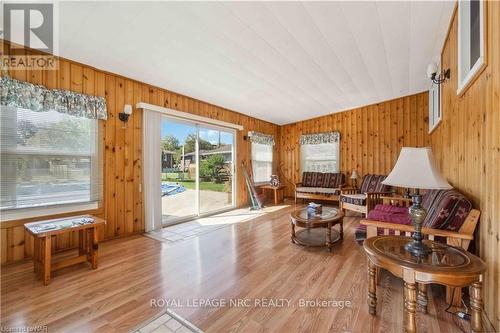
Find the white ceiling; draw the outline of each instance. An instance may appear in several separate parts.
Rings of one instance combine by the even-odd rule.
[[[120,2],[74,2],[60,3],[60,54],[61,56],[145,82],[278,124],[283,124],[349,109],[423,91],[429,88],[430,83],[425,74],[428,63],[440,54],[454,5],[453,1],[437,2],[352,2],[345,2]]]

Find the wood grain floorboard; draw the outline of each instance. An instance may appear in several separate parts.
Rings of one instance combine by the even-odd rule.
[[[31,261],[3,267],[1,275],[1,323],[2,327],[47,325],[49,332],[125,332],[160,312],[161,308],[150,306],[151,299],[175,299],[185,307],[170,307],[177,313],[203,330],[212,332],[402,332],[402,282],[388,273],[382,272],[378,287],[378,311],[375,317],[368,314],[366,302],[366,258],[361,247],[354,242],[354,230],[360,218],[348,216],[345,220],[345,239],[335,246],[331,254],[323,248],[306,248],[290,243],[289,214],[294,207],[290,206],[253,220],[228,226],[175,245],[167,245],[148,237],[134,236],[102,243],[99,255],[99,268],[93,271],[83,264],[55,272],[51,284],[45,287],[35,278]],[[416,314],[419,332],[461,332],[470,330],[469,324],[446,313],[442,287],[436,286],[429,292],[429,315]],[[291,307],[186,307],[189,299],[250,299],[274,299],[281,298],[291,300]],[[299,307],[299,299],[350,300],[352,307],[338,308]]]

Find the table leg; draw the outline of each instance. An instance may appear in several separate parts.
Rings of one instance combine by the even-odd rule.
[[[278,190],[276,189],[274,189],[274,204],[277,205],[278,205],[279,201],[278,203],[279,200],[278,199]]]
[[[377,300],[376,293],[376,267],[368,258],[368,296],[367,301],[369,308],[369,312],[371,315],[375,315],[376,313]]]
[[[331,230],[332,226],[331,223],[329,223],[327,224],[326,233],[326,246],[331,253],[332,248],[331,237]]]
[[[51,236],[47,236],[42,239],[43,255],[42,278],[44,285],[48,285],[50,283],[51,273]]]
[[[404,318],[405,332],[410,333],[416,333],[416,287],[415,283],[411,283],[404,281]]]
[[[295,226],[293,222],[290,223],[291,229],[291,242],[294,243],[295,243]]]
[[[427,314],[428,313],[427,304],[428,306],[428,301],[427,290],[428,286],[425,284],[421,283],[417,283],[417,311]]]
[[[85,230],[79,230],[78,233],[79,233],[78,237],[79,241],[79,254],[80,256],[86,254],[87,252],[86,236]]]
[[[97,269],[97,264],[98,244],[98,237],[96,227],[88,229],[88,241],[90,244],[90,251],[88,257],[88,261],[91,263],[92,269]]]
[[[340,240],[343,240],[343,222],[342,220],[339,224],[340,228]]]
[[[40,248],[40,244],[39,239],[38,237],[34,237],[33,259],[34,267],[34,272],[37,273],[39,272],[39,260],[40,252],[39,254]]]
[[[481,294],[482,288],[482,282],[476,281],[471,285],[470,289],[471,317],[471,327],[473,332],[478,332],[482,331],[482,315],[483,303]]]

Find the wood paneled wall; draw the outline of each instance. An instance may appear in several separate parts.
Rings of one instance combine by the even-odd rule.
[[[276,139],[275,156],[279,156],[279,126],[166,90],[64,59],[60,59],[58,71],[40,70],[10,70],[9,75],[13,78],[43,85],[49,88],[67,89],[92,95],[105,96],[108,110],[108,120],[100,122],[102,133],[104,192],[104,198],[101,209],[91,212],[105,218],[107,222],[105,229],[101,234],[103,239],[110,239],[144,231],[143,193],[139,192],[142,182],[142,110],[134,108],[137,102],[144,102],[211,118],[242,125],[244,129],[237,134],[237,205],[244,205],[247,201],[247,194],[240,162],[249,160],[250,152],[250,144],[242,138],[251,130],[274,135]],[[1,223],[1,264],[15,262],[31,255],[32,240],[24,231],[23,223],[34,219]],[[130,104],[134,106],[133,114],[125,126],[118,118],[118,113],[122,111],[124,104]],[[59,237],[53,245],[58,249],[77,245],[75,237]],[[33,51],[25,49],[25,54],[30,55]],[[7,43],[2,41],[4,51]]]
[[[490,0],[487,4],[486,26],[487,46],[487,66],[463,95],[457,97],[457,34],[458,22],[456,12],[451,22],[450,30],[441,55],[442,68],[451,68],[451,80],[442,85],[442,121],[431,135],[431,145],[442,171],[450,183],[473,200],[474,205],[481,210],[479,229],[476,233],[476,244],[479,248],[480,255],[487,265],[488,269],[484,278],[485,309],[496,330],[500,330],[500,157],[500,2]]]
[[[299,140],[301,135],[329,131],[339,131],[341,136],[340,155],[340,168],[347,178],[351,175],[352,170],[356,169],[361,176],[368,173],[383,174],[388,174],[396,162],[401,147],[406,146],[420,147],[429,145],[428,126],[428,92],[413,95],[330,115],[286,125],[281,127],[281,147],[280,154],[281,170],[286,181],[286,196],[294,196],[293,187],[290,182],[300,182],[300,149]]]

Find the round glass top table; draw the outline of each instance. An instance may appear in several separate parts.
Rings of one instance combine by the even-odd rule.
[[[482,275],[487,267],[481,259],[463,249],[434,241],[424,240],[425,244],[431,248],[432,252],[424,256],[414,256],[405,250],[404,246],[413,239],[408,237],[398,236],[379,236],[366,239],[363,246],[368,258],[368,304],[370,314],[375,315],[377,300],[376,296],[377,274],[377,267],[386,269],[396,276],[404,280],[404,322],[405,331],[411,333],[416,331],[416,309],[427,314],[427,284],[436,283],[451,287],[461,287],[470,286],[471,310],[471,326],[474,332],[482,331],[482,319],[481,315],[483,304],[481,294],[482,282]]]
[[[343,238],[343,219],[344,215],[340,209],[333,207],[323,206],[321,214],[315,215],[308,218],[307,208],[300,208],[291,213],[290,217],[291,221],[291,241],[293,243],[305,246],[326,246],[330,252],[334,244],[342,240]],[[339,231],[333,229],[335,225],[339,225]],[[296,232],[296,227],[302,228]]]

